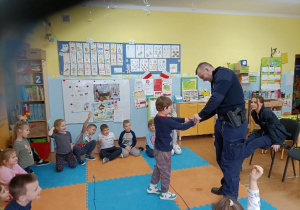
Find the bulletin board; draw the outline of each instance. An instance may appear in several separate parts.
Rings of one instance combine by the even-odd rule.
[[[68,76],[78,76],[76,75],[94,76],[98,75],[102,76],[116,74],[142,74],[147,71],[149,71],[154,74],[160,74],[163,70],[172,73],[180,73],[181,51],[181,44],[134,44],[122,43],[100,42],[87,43],[89,42],[57,41],[58,49],[60,74]]]
[[[65,119],[68,124],[75,123],[83,123],[87,117],[90,110],[93,114],[93,116],[89,122],[98,122],[107,121],[122,122],[126,119],[130,119],[130,84],[128,79],[124,79],[120,80],[62,80],[63,99]]]
[[[261,63],[261,90],[270,91],[278,90],[281,89],[281,85],[282,67],[282,58],[278,57],[279,58],[262,58]]]

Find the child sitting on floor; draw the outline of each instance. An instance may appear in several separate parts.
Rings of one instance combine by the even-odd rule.
[[[102,124],[100,127],[101,133],[98,137],[98,147],[99,149],[101,143],[100,157],[103,159],[103,163],[106,163],[120,156],[121,157],[123,157],[121,148],[115,146],[114,143],[115,137],[113,132],[109,132],[109,128],[107,124]]]
[[[66,121],[62,119],[57,119],[48,134],[52,139],[53,137],[56,143],[56,168],[57,172],[61,172],[64,167],[66,161],[71,169],[76,167],[76,161],[73,155],[72,149],[73,145],[72,142],[72,138],[70,132],[66,131]]]
[[[91,154],[93,151],[96,145],[96,141],[95,140],[91,140],[91,136],[95,134],[97,127],[95,124],[91,124],[87,125],[89,121],[92,116],[92,112],[91,111],[88,115],[88,117],[84,123],[80,134],[77,138],[74,144],[75,145],[73,148],[73,152],[77,160],[80,165],[84,165],[85,163],[81,158],[82,155],[86,154],[86,160],[95,160],[95,158],[91,156]]]
[[[154,156],[153,152],[155,141],[155,130],[154,119],[153,121],[152,119],[148,121],[148,130],[146,136],[146,152],[149,157],[153,158]]]
[[[8,201],[10,199],[8,189],[7,191],[4,185],[0,183],[0,210],[3,210],[2,206],[4,202],[4,201]]]
[[[8,187],[10,180],[17,175],[22,174],[27,174],[27,172],[22,168],[18,165],[18,158],[14,149],[9,148],[2,152],[1,151],[0,158],[0,182],[4,185],[6,190],[10,189]]]
[[[124,130],[125,131],[121,132],[118,143],[119,143],[119,145],[122,149],[122,153],[124,157],[128,157],[130,152],[133,156],[139,156],[140,154],[140,149],[136,148],[135,146],[137,142],[135,133],[131,130],[131,124],[129,120],[124,120],[123,122],[123,126]]]
[[[32,200],[36,200],[40,198],[41,189],[38,182],[37,177],[33,174],[23,174],[17,176],[13,178],[9,184],[9,189],[10,193],[13,198],[7,205],[4,210],[15,210],[19,209],[30,210],[31,208],[31,204]]]

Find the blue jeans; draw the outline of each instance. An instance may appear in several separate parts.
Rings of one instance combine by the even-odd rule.
[[[73,153],[78,161],[79,160],[80,160],[82,155],[86,154],[90,155],[93,151],[96,145],[96,141],[95,140],[91,140],[93,141],[88,142],[85,146],[81,147],[77,145],[73,147]]]
[[[223,173],[223,177],[221,180],[221,187],[224,196],[230,197],[236,199],[237,199],[238,195],[240,177],[239,176],[243,160],[243,144],[245,140],[247,133],[247,126],[248,124],[246,120],[240,127],[234,128],[231,122],[227,121],[223,121],[217,120],[215,126],[215,140],[214,144],[216,149],[216,158],[219,165]]]
[[[146,147],[146,152],[149,157],[153,158],[154,157],[154,153],[153,149],[151,149],[147,144]]]
[[[271,140],[268,135],[263,136],[259,137],[252,136],[250,135],[248,139],[245,141],[244,148],[244,159],[248,157],[253,154],[256,149],[267,146],[271,146],[272,144]]]

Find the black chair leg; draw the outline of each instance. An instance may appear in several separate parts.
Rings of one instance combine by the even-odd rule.
[[[254,154],[254,151],[252,155],[251,154],[251,158],[249,164],[250,165],[251,165]]]
[[[294,159],[292,157],[292,162],[293,168],[294,176],[296,176],[295,166],[294,163]]]
[[[276,155],[276,153],[275,150],[273,156],[271,153],[272,160],[269,173],[268,176],[269,179],[272,171],[272,170],[274,162],[275,157]],[[271,152],[272,154],[272,150],[271,148]]]
[[[283,176],[282,181],[283,182],[284,182],[287,170],[289,162],[290,156],[288,156],[285,167]]]

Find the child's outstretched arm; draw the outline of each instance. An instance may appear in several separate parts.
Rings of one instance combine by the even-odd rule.
[[[89,112],[88,116],[83,125],[81,133],[85,133],[86,131],[87,125],[89,121],[92,116],[92,112]]]
[[[52,126],[48,133],[48,136],[52,136],[54,130],[54,126]]]
[[[261,166],[255,165],[254,165],[252,170],[249,176],[249,186],[250,190],[258,190],[257,180],[262,176],[263,172],[263,168]]]
[[[248,191],[248,197],[247,210],[260,210],[260,202],[259,189],[257,183],[258,178],[263,174],[263,169],[261,166],[255,165],[254,165],[253,169],[250,174],[249,177],[249,188],[247,189]]]

